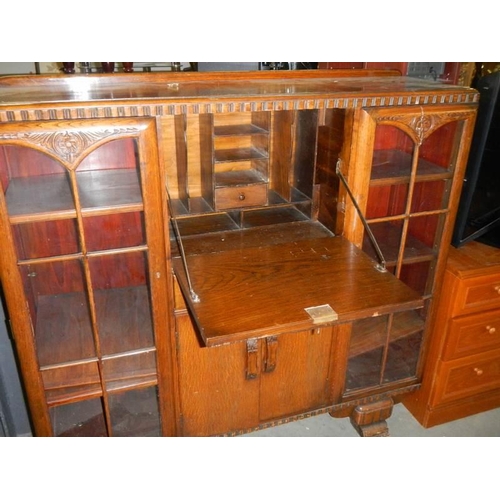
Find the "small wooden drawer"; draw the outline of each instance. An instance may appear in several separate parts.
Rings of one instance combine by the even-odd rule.
[[[267,184],[263,183],[246,186],[226,187],[217,188],[215,191],[215,202],[216,210],[222,210],[246,207],[260,206],[267,204]]]
[[[496,310],[491,312],[475,314],[468,316],[456,318],[451,320],[449,334],[443,354],[443,359],[450,360],[474,354],[478,354],[490,350],[500,348],[500,311]]]
[[[467,361],[461,360],[457,360],[441,363],[438,375],[438,380],[442,381],[436,391],[434,404],[444,403],[454,401],[479,394],[480,393],[500,388],[500,350],[495,351],[491,351],[484,355],[480,355],[467,358]]]
[[[454,316],[466,313],[477,312],[495,308],[500,308],[500,275],[496,275],[486,276],[462,281],[457,291],[457,298],[456,305],[454,309]]]

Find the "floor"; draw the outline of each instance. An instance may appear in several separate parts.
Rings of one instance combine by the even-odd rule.
[[[387,420],[390,436],[395,437],[500,437],[500,408],[475,415],[426,429],[422,427],[406,408],[401,404],[396,404],[391,417]],[[246,437],[358,437],[348,418],[335,419],[326,414],[325,414],[247,434]]]

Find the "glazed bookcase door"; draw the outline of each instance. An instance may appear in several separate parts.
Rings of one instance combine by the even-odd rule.
[[[422,309],[355,322],[352,331],[346,386],[347,391],[395,383],[400,380],[416,377],[418,372],[418,359],[429,309],[435,291],[436,279],[440,272],[450,239],[450,220],[454,215],[463,171],[473,126],[473,110],[459,107],[429,111],[419,107],[412,107],[404,110],[368,109],[360,111],[360,129],[355,154],[357,165],[364,165],[363,174],[352,180],[354,194],[379,247],[379,253],[353,211],[346,215],[347,236],[357,244],[377,262],[381,262],[380,251],[388,271],[421,295],[425,305]]]
[[[0,157],[2,233],[7,235],[4,281],[7,294],[13,288],[9,304],[15,312],[12,319],[37,434],[63,436],[155,436],[166,432],[168,418],[160,403],[167,388],[157,370],[159,356],[164,357],[167,319],[165,293],[165,248],[161,222],[162,206],[154,124],[153,120],[128,120],[112,123],[103,120],[92,122],[55,122],[48,124],[34,123],[3,126],[0,132]],[[31,359],[37,369],[29,368]]]

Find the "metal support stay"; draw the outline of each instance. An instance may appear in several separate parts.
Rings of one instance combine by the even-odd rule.
[[[171,198],[167,185],[166,187],[167,197],[169,213],[169,216],[173,226],[174,230],[175,237],[179,247],[181,258],[186,275],[190,294],[191,298],[194,303],[199,303],[200,299],[194,290],[192,284],[190,276],[185,253],[181,237],[176,218],[173,214],[173,210],[172,205]]]
[[[379,262],[375,267],[381,272],[386,272],[386,261],[376,239],[357,202],[353,194],[348,185],[347,181],[341,171],[340,166],[341,162],[339,158],[336,165],[336,172],[350,198],[363,225],[368,235],[377,255]]]

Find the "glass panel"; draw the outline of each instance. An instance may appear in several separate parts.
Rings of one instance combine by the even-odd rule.
[[[445,215],[431,215],[429,216],[420,216],[410,218],[408,225],[408,232],[405,247],[405,258],[425,254],[432,254],[432,250],[436,250],[440,241],[437,238],[441,233]]]
[[[64,437],[103,437],[107,435],[102,402],[100,398],[88,400],[50,408],[50,413],[54,435]]]
[[[91,396],[102,396],[101,382],[97,362],[83,363],[42,370],[41,372],[47,400],[49,405],[67,402],[73,399],[80,399]]]
[[[419,150],[419,158],[417,172],[418,176],[442,175],[447,172],[451,173],[454,169],[456,161],[456,156],[458,152],[459,141],[463,126],[463,122],[453,121],[438,128],[424,140]],[[425,123],[430,125],[432,121],[433,117],[423,117],[425,130]]]
[[[414,186],[411,207],[411,213],[421,212],[445,209],[447,208],[450,188],[450,181],[437,180],[439,181],[423,182],[416,182]]]
[[[369,188],[368,201],[366,213],[366,218],[371,219],[399,215],[404,214],[406,211],[409,184],[406,183],[402,184],[384,185],[382,186],[374,185]]]
[[[400,278],[403,282],[423,296],[428,295],[432,293],[433,273],[435,266],[435,259],[431,261],[426,261],[409,264],[404,264],[401,269]]]
[[[74,203],[69,180],[69,174],[61,164],[45,154],[35,150],[24,147],[4,146],[0,148],[0,178],[6,199],[9,215],[13,221],[19,221],[28,220],[33,217],[42,217],[49,218],[57,213],[74,214]]]
[[[383,381],[386,382],[392,382],[414,376],[416,375],[417,364],[420,351],[420,347],[423,334],[424,323],[418,311],[407,311],[394,314],[390,334],[390,339]]]
[[[123,389],[134,386],[143,385],[150,385],[157,382],[156,363],[156,353],[154,349],[143,352],[135,352],[103,359],[103,376],[106,383],[106,387],[108,391]]]
[[[99,209],[135,206],[142,207],[142,193],[141,193],[138,156],[136,152],[136,144],[134,139],[121,139],[104,144],[92,152],[78,167],[76,176],[82,209]]]
[[[379,316],[379,317],[363,319],[354,322],[352,328],[346,379],[346,391],[379,385],[381,376],[383,354],[387,337],[387,316]]]
[[[375,223],[370,224],[370,228],[385,259],[388,267],[395,265],[398,258],[400,248],[403,225],[403,220],[394,220],[389,222]],[[365,252],[377,262],[379,262],[375,249],[368,235],[365,230],[363,245],[362,249]]]
[[[95,301],[97,322],[102,354],[106,355],[146,348],[154,346],[154,341],[148,282],[148,268],[146,252],[132,252],[88,258]]]
[[[78,253],[80,250],[77,223],[75,219],[65,219],[52,221],[42,222],[26,223],[12,226],[18,257],[21,260],[58,256]]]
[[[121,248],[137,246],[145,244],[145,234],[144,221],[142,212],[132,212],[101,216],[85,217],[83,221],[86,245],[88,251],[96,251]]]
[[[74,260],[20,266],[26,295],[31,313],[40,365],[43,366],[87,359],[95,356],[95,349],[93,340],[90,311],[86,291],[83,270],[80,260]]]
[[[412,139],[403,131],[393,126],[381,125],[376,128],[374,148],[372,163],[371,180],[373,184],[383,183],[390,179],[394,182],[409,182],[411,171],[413,152],[414,154],[414,144]]]
[[[154,386],[143,389],[128,391],[121,393],[110,394],[108,399],[109,405],[113,436],[120,437],[134,436],[137,437],[159,437],[161,433],[157,388]]]

